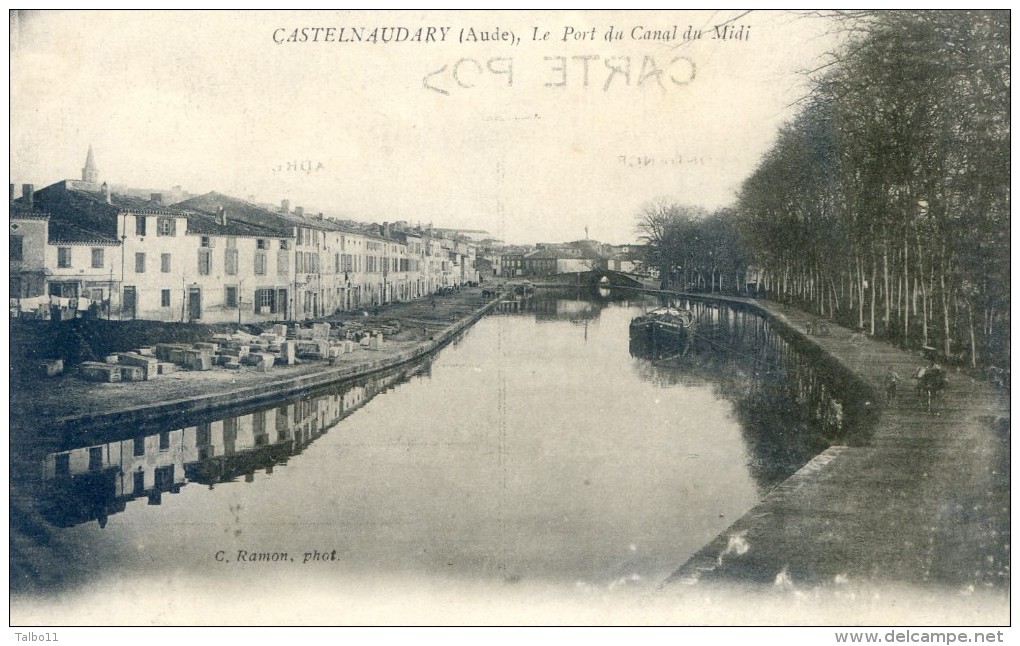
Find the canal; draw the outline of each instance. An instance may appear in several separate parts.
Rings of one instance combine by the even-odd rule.
[[[832,396],[833,384],[755,314],[723,307],[692,304],[698,315],[698,329],[684,348],[652,348],[629,342],[629,320],[661,303],[658,298],[632,292],[595,294],[543,290],[503,305],[429,360],[291,400],[205,419],[173,420],[158,430],[110,429],[56,446],[16,450],[11,468],[11,586],[13,598],[87,601],[100,590],[172,591],[214,580],[234,591],[279,581],[451,581],[488,587],[530,582],[565,590],[652,589],[766,494],[825,447],[847,441],[855,422],[853,404]]]

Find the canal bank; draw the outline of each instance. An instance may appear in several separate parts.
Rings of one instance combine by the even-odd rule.
[[[268,374],[249,369],[241,372],[218,370],[202,372],[178,372],[157,380],[131,383],[95,384],[67,375],[55,380],[41,380],[35,388],[17,388],[12,399],[12,419],[22,421],[21,426],[30,433],[42,433],[49,439],[60,439],[72,432],[81,436],[101,427],[124,426],[143,428],[171,417],[183,418],[238,406],[253,405],[369,375],[421,359],[441,349],[503,300],[482,299],[480,289],[474,288],[428,301],[394,305],[374,314],[375,318],[401,321],[402,333],[378,350],[359,350],[331,365],[324,361],[309,362],[296,366],[275,368]],[[368,313],[357,312],[346,317],[352,320],[368,319]]]
[[[769,493],[757,505],[685,562],[666,582],[705,587],[747,583],[800,591],[830,588],[860,591],[906,585],[966,594],[993,591],[1007,598],[1010,572],[1010,444],[1008,395],[963,373],[950,373],[943,398],[929,411],[917,401],[911,376],[925,359],[829,323],[826,336],[808,336],[806,329],[817,317],[780,304],[702,295],[675,295],[700,301],[714,301],[750,309],[763,315],[803,351],[827,357],[830,363],[857,376],[859,396],[878,413],[866,440],[860,445],[830,447]],[[897,398],[886,402],[883,383],[890,368],[900,376]]]

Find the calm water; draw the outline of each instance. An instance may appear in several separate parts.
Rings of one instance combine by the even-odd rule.
[[[846,414],[811,368],[757,317],[724,309],[699,309],[699,333],[679,359],[629,343],[628,322],[658,302],[543,293],[485,318],[430,361],[305,398],[135,436],[130,429],[106,429],[105,441],[45,451],[15,464],[12,488],[12,592],[88,596],[95,585],[147,591],[171,581],[212,578],[245,587],[314,570],[319,579],[459,580],[481,585],[532,582],[570,587],[654,586],[746,511],[772,487],[843,434]],[[269,562],[237,563],[263,557]]]

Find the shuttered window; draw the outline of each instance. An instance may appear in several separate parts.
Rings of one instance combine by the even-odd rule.
[[[236,275],[238,270],[238,250],[235,248],[227,248],[225,251],[225,273],[228,275]]]

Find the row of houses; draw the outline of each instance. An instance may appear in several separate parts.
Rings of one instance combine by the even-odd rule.
[[[286,200],[278,210],[214,192],[166,205],[159,193],[146,198],[112,192],[106,183],[98,184],[87,163],[81,180],[64,180],[38,190],[23,184],[21,197],[10,194],[10,305],[24,315],[72,317],[86,310],[98,316],[124,320],[138,318],[164,321],[241,322],[301,320],[426,296],[444,289],[477,282],[476,247],[466,238],[402,223],[356,226],[290,209]]]

